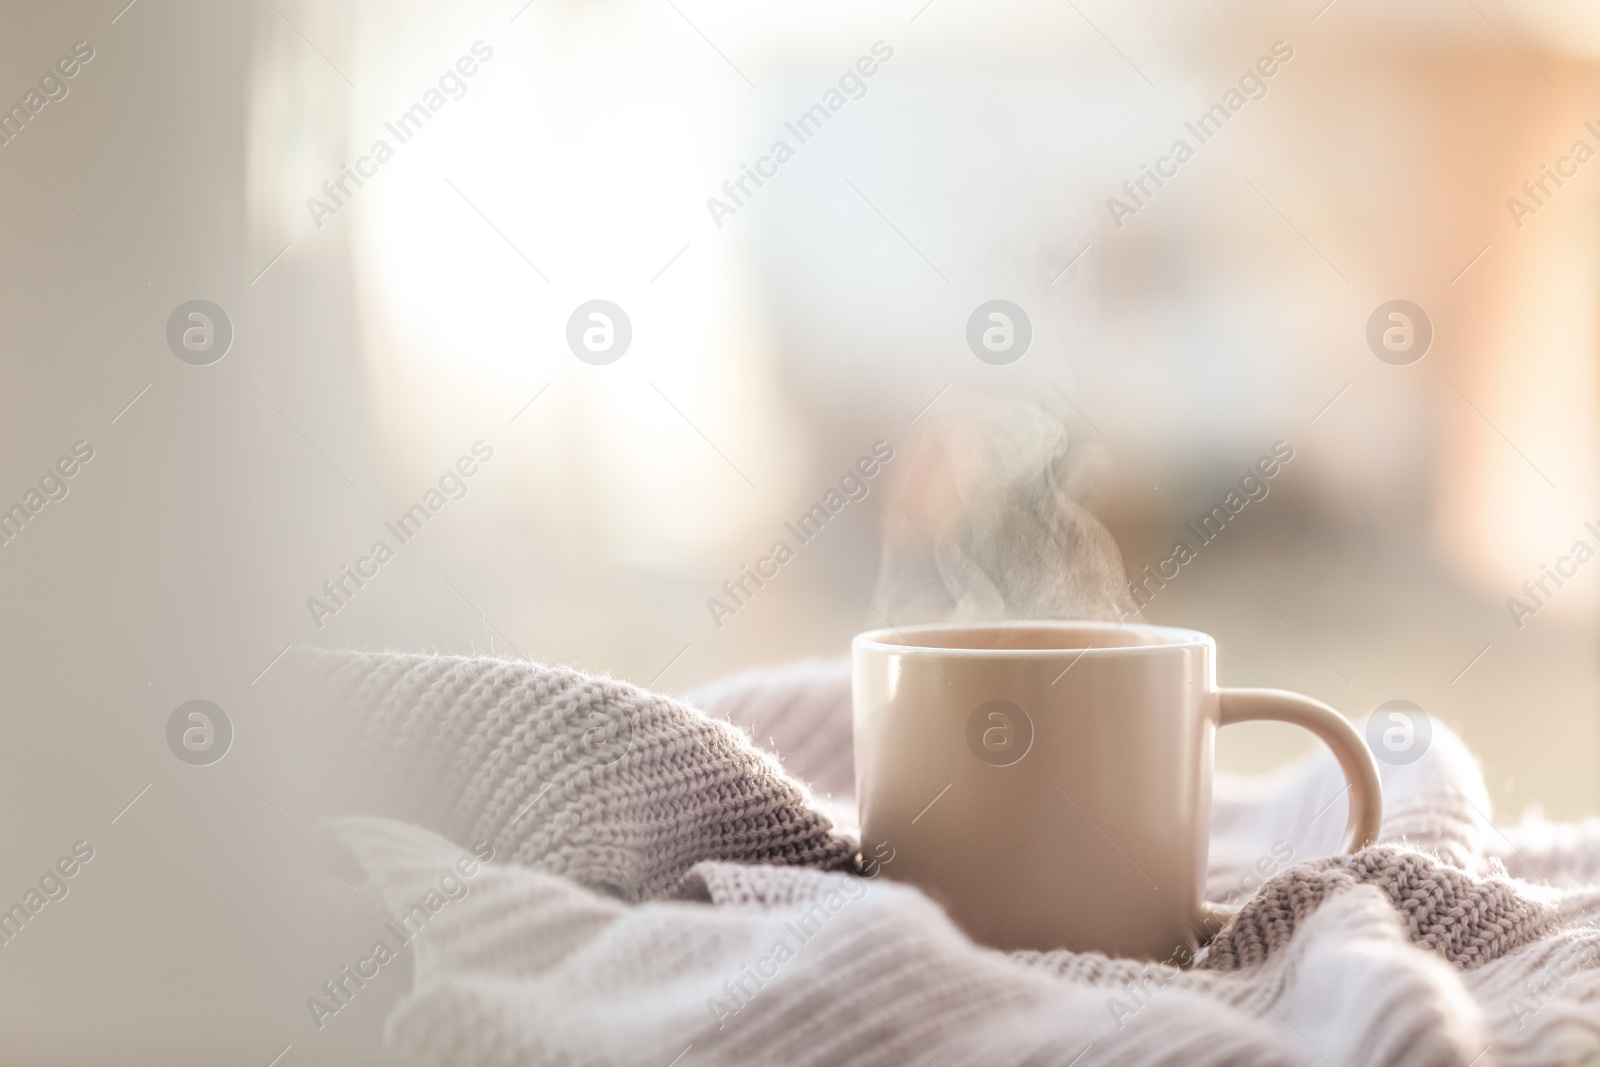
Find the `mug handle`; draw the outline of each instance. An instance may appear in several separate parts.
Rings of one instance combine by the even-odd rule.
[[[1377,841],[1383,810],[1382,786],[1373,757],[1356,729],[1334,709],[1314,699],[1289,691],[1270,689],[1221,689],[1219,727],[1247,721],[1271,720],[1289,723],[1311,730],[1330,748],[1341,766],[1350,796],[1349,814],[1341,852],[1353,853]],[[1209,941],[1239,909],[1202,900],[1198,920],[1204,932],[1202,941]]]

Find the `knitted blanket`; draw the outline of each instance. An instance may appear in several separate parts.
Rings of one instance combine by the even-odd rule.
[[[1413,765],[1383,768],[1387,811],[1380,843],[1354,856],[1329,858],[1345,820],[1341,777],[1324,753],[1266,781],[1218,778],[1208,894],[1244,907],[1191,968],[1070,953],[1002,953],[972,944],[920,891],[882,877],[884,857],[859,857],[853,828],[848,669],[841,660],[738,675],[680,701],[612,680],[540,665],[455,657],[297,652],[287,661],[296,711],[313,715],[352,786],[345,808],[368,813],[329,823],[386,914],[427,919],[412,944],[411,988],[391,1004],[384,1037],[405,1060],[431,1064],[931,1064],[1262,1064],[1527,1065],[1600,1063],[1600,821],[1496,828],[1478,768],[1461,742],[1437,724],[1429,752]],[[440,876],[486,842],[495,855],[445,901]]]

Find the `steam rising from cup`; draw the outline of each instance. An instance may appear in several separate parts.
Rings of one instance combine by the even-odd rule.
[[[921,439],[913,441],[885,515],[884,546],[876,601],[895,624],[1004,619],[1117,619],[1125,616],[1118,600],[1126,584],[1120,552],[1110,532],[1081,504],[1102,454],[1092,446],[1070,447],[1064,422],[1038,406],[994,400],[950,415],[930,412]]]

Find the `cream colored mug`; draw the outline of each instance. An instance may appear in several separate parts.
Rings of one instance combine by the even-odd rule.
[[[1188,629],[1111,623],[1042,621],[915,626],[860,633],[852,646],[855,765],[864,854],[889,877],[916,885],[938,900],[971,938],[999,949],[1096,950],[1117,956],[1167,960],[1194,951],[1220,929],[1231,912],[1204,899],[1215,728],[1250,720],[1282,720],[1310,729],[1332,749],[1349,784],[1349,816],[1343,848],[1352,852],[1376,840],[1383,807],[1376,765],[1357,731],[1332,708],[1294,692],[1216,687],[1214,641],[1209,635]]]

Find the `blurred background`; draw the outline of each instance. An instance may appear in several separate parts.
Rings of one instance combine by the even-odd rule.
[[[1278,441],[1295,457],[1144,609],[1144,618],[1215,633],[1221,684],[1282,686],[1323,698],[1359,723],[1388,699],[1412,700],[1480,753],[1499,819],[1587,817],[1600,805],[1595,562],[1546,589],[1520,627],[1507,603],[1582,540],[1600,548],[1596,288],[1600,280],[1600,14],[1574,2],[1105,3],[716,4],[693,0],[433,4],[113,1],[0,6],[0,105],[22,107],[0,152],[7,240],[0,247],[0,504],[31,516],[0,550],[6,825],[0,903],[8,907],[80,839],[95,857],[0,953],[0,1034],[17,1062],[365,1062],[383,1017],[377,996],[317,1030],[303,1003],[363,942],[325,902],[343,883],[313,841],[312,822],[258,693],[289,644],[497,654],[565,664],[677,693],[748,666],[842,653],[889,608],[878,586],[884,509],[922,438],[997,399],[1049,411],[1095,464],[1075,490],[1111,533],[1131,574],[1160,563]],[[733,614],[708,607],[879,440],[897,459]],[[165,730],[176,706],[195,698],[224,708],[234,734],[226,760],[199,768],[172,758]],[[624,309],[632,339],[613,363],[580,360],[566,340],[574,309],[598,299]],[[987,363],[968,344],[968,318],[992,299],[1020,307],[1032,337],[1019,359]],[[1222,767],[1263,772],[1303,750],[1294,731],[1262,724],[1223,734]],[[227,351],[179,354],[168,321],[192,300],[214,302],[232,328]],[[1399,354],[1369,344],[1369,319],[1394,299],[1421,309],[1432,341]],[[473,475],[405,542],[387,530],[481,442]],[[81,440],[94,454],[37,510],[26,495]],[[1189,127],[1220,103],[1228,118],[1202,141]],[[789,129],[820,102],[806,138]],[[361,564],[381,538],[394,558]]]

